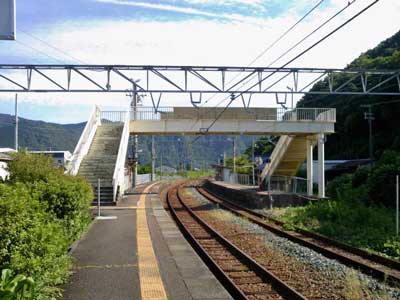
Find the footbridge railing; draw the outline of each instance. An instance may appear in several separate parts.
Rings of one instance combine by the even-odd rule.
[[[285,153],[293,138],[293,137],[286,135],[282,135],[279,139],[271,155],[270,160],[271,162],[266,165],[261,174],[261,180],[263,181],[266,177],[271,175],[281,161]]]
[[[336,108],[303,108],[287,109],[279,107],[271,108],[258,107],[254,108],[230,107],[226,110],[222,107],[203,107],[199,108],[189,107],[161,107],[157,108],[151,107],[137,107],[135,112],[131,112],[131,119],[141,121],[159,121],[168,120],[191,119],[197,119],[210,120],[218,118],[221,120],[243,120],[266,121],[299,122],[297,121],[318,122],[336,122]]]
[[[81,135],[79,140],[74,150],[70,163],[68,164],[66,173],[73,175],[77,175],[81,162],[88,152],[96,132],[97,128],[100,124],[100,117],[101,113],[100,108],[96,106],[92,112]]]
[[[130,118],[129,111],[124,112],[104,112],[104,118],[111,119],[113,120],[110,122],[116,122],[123,121],[124,125],[119,146],[117,158],[113,175],[113,201],[115,202],[117,199],[118,187],[121,194],[123,193],[125,188],[125,165],[128,145],[130,132],[129,126],[130,124]]]

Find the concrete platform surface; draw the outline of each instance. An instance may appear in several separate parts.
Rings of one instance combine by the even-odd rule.
[[[160,185],[156,184],[146,190],[149,184],[145,184],[138,187],[115,207],[102,210],[102,215],[109,216],[117,216],[116,220],[95,220],[87,233],[77,245],[72,254],[75,260],[72,275],[63,295],[65,300],[133,300],[161,299],[180,300],[227,300],[232,298],[209,270],[184,238],[172,219],[164,209],[160,200],[158,192]],[[150,263],[151,259],[147,253],[154,251],[155,257],[155,263]],[[146,231],[151,237],[146,242]],[[160,279],[157,284],[157,275]],[[138,241],[144,244],[138,245]]]

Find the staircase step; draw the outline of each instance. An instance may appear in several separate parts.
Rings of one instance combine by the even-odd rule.
[[[103,124],[98,127],[88,153],[81,163],[78,175],[82,176],[93,186],[94,196],[93,204],[97,206],[97,189],[98,179],[101,179],[100,197],[101,205],[114,205],[113,198],[113,192],[112,181],[120,143],[121,136],[123,129],[123,123],[116,124]]]

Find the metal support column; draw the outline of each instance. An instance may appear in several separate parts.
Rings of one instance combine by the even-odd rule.
[[[312,140],[308,139],[307,140],[307,185],[307,195],[309,196],[313,196],[313,145]]]
[[[324,134],[319,134],[318,137],[318,197],[320,198],[324,198],[325,196],[325,165],[324,150],[325,138]]]
[[[255,163],[255,151],[254,147],[255,149],[254,135],[252,138],[252,185],[255,185],[255,167],[254,169]]]
[[[155,151],[154,136],[152,136],[151,147],[151,181],[154,181],[155,179]]]
[[[236,140],[234,136],[233,138],[233,171],[235,177],[236,175]]]

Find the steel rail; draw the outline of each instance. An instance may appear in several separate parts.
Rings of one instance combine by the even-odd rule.
[[[287,231],[282,228],[285,223],[268,216],[261,214],[233,202],[203,187],[197,187],[198,192],[208,200],[233,213],[239,216],[246,218],[252,222],[277,235],[286,238],[295,243],[300,244],[317,252],[329,258],[335,259],[350,267],[356,268],[366,274],[387,282],[391,285],[397,286],[400,282],[400,262],[371,253],[334,240],[322,235],[311,232],[297,227],[294,231]],[[349,256],[339,253],[337,250],[347,253]],[[271,223],[265,222],[265,219],[269,220]],[[388,268],[393,270],[384,270]],[[351,257],[352,256],[357,256],[357,258]],[[336,248],[336,251],[331,248]]]
[[[167,194],[167,203],[173,217],[184,234],[198,252],[205,262],[210,263],[213,270],[217,270],[216,276],[223,278],[223,284],[234,290],[231,291],[239,297],[234,299],[247,299],[246,295],[239,288],[217,264],[200,244],[181,220],[179,218],[176,211],[171,203],[171,197],[176,196],[177,199],[182,206],[196,222],[229,251],[232,255],[236,257],[260,277],[267,283],[272,285],[272,287],[284,297],[289,300],[306,300],[308,299],[285,283],[254,260],[224,237],[197,214],[183,201],[181,190],[184,183],[175,188],[170,189]]]

